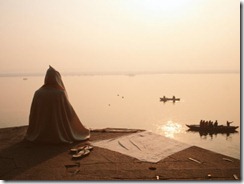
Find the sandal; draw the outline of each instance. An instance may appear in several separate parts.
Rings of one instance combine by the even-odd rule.
[[[73,159],[77,159],[82,158],[90,154],[90,150],[84,149],[78,152],[78,153],[73,155],[72,157]]]
[[[89,145],[86,145],[84,149],[89,150],[89,151],[93,150],[93,147]]]
[[[74,148],[70,149],[71,154],[72,153],[76,153],[80,152],[80,151],[85,149],[88,150],[92,150],[93,148],[93,147],[89,145],[84,145],[86,146],[77,147],[79,148]]]

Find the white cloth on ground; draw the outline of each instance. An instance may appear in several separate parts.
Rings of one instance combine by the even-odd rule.
[[[104,140],[92,142],[90,143],[94,146],[95,146],[107,149],[121,153],[138,159],[141,161],[156,163],[165,158],[175,153],[190,147],[190,145],[168,138],[164,136],[147,131],[142,131],[144,132],[135,133],[117,138],[113,139]]]

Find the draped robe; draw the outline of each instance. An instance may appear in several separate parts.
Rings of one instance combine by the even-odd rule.
[[[68,99],[65,87],[62,81],[60,73],[50,66],[46,73],[44,85],[39,89],[35,93],[32,101],[29,118],[29,124],[25,139],[34,142],[60,143],[70,143],[74,141],[80,141],[84,140],[89,139],[90,135],[90,131],[82,124],[73,108]]]

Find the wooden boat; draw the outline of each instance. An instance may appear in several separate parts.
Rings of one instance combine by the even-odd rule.
[[[188,130],[194,131],[205,132],[220,133],[229,133],[237,131],[235,130],[240,126],[223,126],[225,125],[212,126],[200,127],[200,125],[187,125],[186,123],[186,126],[190,129]]]
[[[180,98],[175,98],[175,96],[171,97],[173,98],[168,98],[164,96],[163,98],[160,98],[160,101],[166,102],[167,101],[171,101],[175,102],[176,101],[180,101]]]

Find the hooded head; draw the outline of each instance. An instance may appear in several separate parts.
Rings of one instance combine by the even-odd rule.
[[[65,90],[64,84],[63,84],[60,73],[54,69],[54,68],[49,65],[49,69],[47,70],[44,82],[44,86],[42,87],[52,87],[60,89]]]

